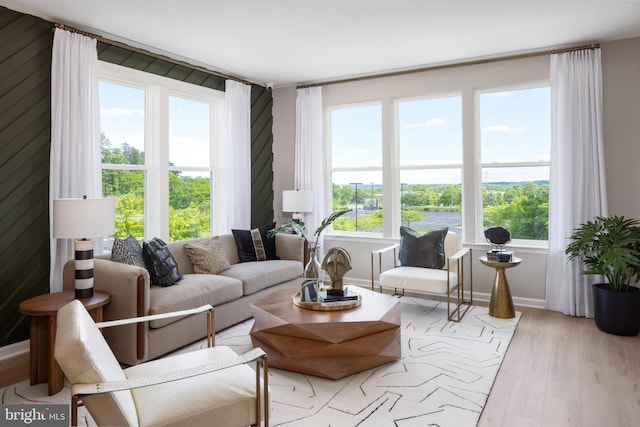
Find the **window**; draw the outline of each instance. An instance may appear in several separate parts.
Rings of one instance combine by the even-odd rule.
[[[211,167],[211,103],[192,100],[174,96],[169,96],[169,210],[170,240],[179,240],[210,235],[211,227],[211,179],[213,171]]]
[[[381,110],[380,104],[372,104],[334,108],[330,110],[331,166],[331,175],[333,211],[351,207],[352,211],[337,219],[333,224],[334,230],[357,232],[382,232],[382,143]]]
[[[510,230],[513,239],[530,240],[548,240],[549,177],[550,151],[550,88],[545,86],[512,89],[508,90],[503,89],[477,92],[478,100],[480,135],[480,161],[482,200],[479,223],[485,227],[500,225]]]
[[[422,232],[444,227],[461,234],[462,222],[462,111],[460,96],[445,97],[399,101],[397,104],[399,145],[400,217],[401,224]]]
[[[100,67],[100,105],[103,184],[103,195],[117,197],[116,214],[116,237],[134,236],[141,239],[159,236],[169,240],[180,240],[210,235],[214,227],[213,202],[216,144],[222,133],[220,117],[223,111],[225,93],[101,62]]]
[[[144,207],[145,184],[147,175],[147,168],[145,158],[145,129],[146,93],[144,89],[105,81],[99,81],[100,102],[101,146],[103,195],[116,197],[118,201],[116,207],[116,237],[124,237],[133,236],[143,240],[145,234]]]
[[[476,89],[473,81],[461,80],[459,88],[444,94],[428,93],[418,96],[393,97],[395,85],[381,85],[381,100],[359,104],[339,104],[349,97],[348,91],[332,93],[332,100],[327,100],[329,171],[331,175],[333,210],[348,207],[354,211],[334,222],[334,229],[363,236],[367,233],[398,238],[400,225],[405,225],[422,232],[445,227],[462,235],[466,243],[485,243],[484,229],[496,225],[510,229],[514,243],[540,247],[548,238],[548,221],[550,150],[550,90],[548,82],[526,83],[507,87],[494,84],[504,77],[483,75],[478,78],[494,83],[479,85],[483,90]]]

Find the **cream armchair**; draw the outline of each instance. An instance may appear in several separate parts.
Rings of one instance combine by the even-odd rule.
[[[375,286],[376,266],[379,277],[378,283],[381,293],[383,288],[394,288],[394,293],[398,294],[398,289],[402,289],[402,295],[406,290],[446,296],[448,321],[460,321],[473,302],[473,292],[470,253],[469,248],[462,248],[461,235],[449,231],[444,239],[445,266],[441,269],[406,266],[398,265],[398,250],[401,244],[396,244],[371,252],[371,287],[373,291]],[[468,279],[469,289],[469,302],[465,298],[465,283]],[[451,308],[453,292],[455,293],[454,308]],[[468,267],[468,276],[465,280],[465,263]],[[384,266],[390,264],[394,267],[385,271]],[[387,259],[392,254],[392,260]]]
[[[72,425],[77,425],[77,410],[80,400],[98,425],[119,426],[237,426],[260,425],[263,413],[265,427],[269,422],[270,400],[268,385],[267,356],[259,347],[239,356],[229,347],[214,347],[213,309],[209,304],[197,309],[96,324],[79,301],[74,300],[58,310],[55,346],[55,357],[71,385],[72,402]],[[167,357],[137,365],[123,370],[104,339],[99,328],[120,325],[132,322],[156,320],[165,316],[182,316],[196,314],[207,311],[208,335],[208,348]],[[256,372],[245,364],[256,361]]]

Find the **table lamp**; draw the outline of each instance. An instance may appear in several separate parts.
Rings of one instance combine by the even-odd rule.
[[[313,209],[312,191],[290,190],[284,190],[282,198],[282,208],[283,212],[292,212],[292,220],[299,223],[302,218],[304,212],[311,212]]]
[[[88,298],[93,296],[94,273],[93,244],[91,238],[108,236],[115,233],[115,198],[89,198],[85,197],[79,198],[53,199],[53,237],[60,239],[75,239],[75,299]]]

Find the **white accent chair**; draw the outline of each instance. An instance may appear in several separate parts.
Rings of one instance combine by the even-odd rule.
[[[98,426],[238,426],[261,425],[261,414],[264,413],[264,425],[268,427],[270,407],[267,356],[259,347],[239,356],[229,347],[214,347],[213,308],[209,305],[191,310],[95,324],[80,301],[74,300],[58,310],[55,346],[55,357],[71,385],[72,403],[72,425],[77,425],[77,411],[79,403],[84,405]],[[164,316],[184,316],[207,312],[208,331],[208,348],[170,356],[122,369],[98,328],[142,321],[155,320]],[[256,361],[256,371],[245,364]],[[264,375],[261,379],[260,369],[262,365]]]
[[[400,244],[396,244],[371,252],[371,290],[375,289],[375,265],[377,260],[379,278],[378,283],[380,292],[385,288],[393,288],[396,295],[404,295],[405,290],[431,294],[446,295],[448,320],[459,322],[473,303],[473,295],[471,263],[470,256],[471,252],[469,248],[462,248],[462,240],[460,235],[449,231],[444,239],[445,264],[442,269],[436,269],[420,267],[404,266],[399,265],[398,252]],[[469,271],[468,277],[469,281],[469,301],[465,300],[465,263],[468,267]],[[392,263],[384,256],[393,253],[393,268],[383,271],[386,259],[388,265]],[[455,309],[451,309],[451,295],[455,292]],[[397,289],[403,290],[400,294]]]

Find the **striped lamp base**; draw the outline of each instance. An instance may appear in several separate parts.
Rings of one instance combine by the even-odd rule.
[[[81,240],[75,240],[75,298],[78,299],[90,298],[93,296],[94,276],[93,240],[89,239],[83,239]]]

